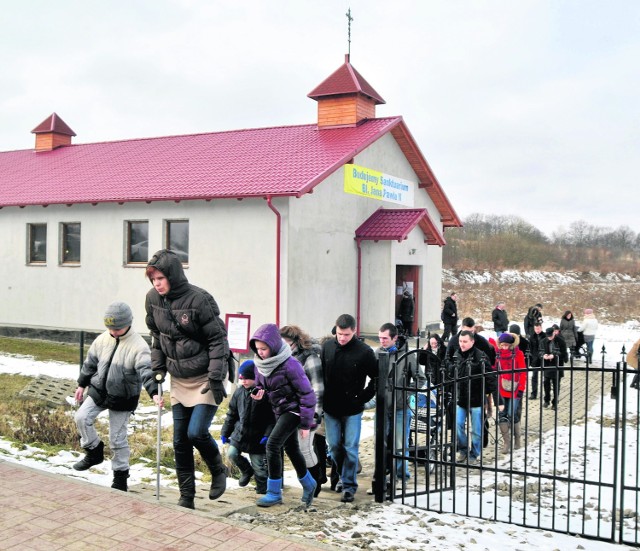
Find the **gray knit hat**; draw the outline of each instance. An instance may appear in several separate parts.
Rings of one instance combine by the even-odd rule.
[[[125,302],[114,302],[107,307],[104,316],[104,325],[109,329],[119,330],[131,326],[133,317],[130,307]]]

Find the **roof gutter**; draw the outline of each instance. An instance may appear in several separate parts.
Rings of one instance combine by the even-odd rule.
[[[276,285],[275,324],[280,328],[280,303],[281,281],[281,214],[275,207],[272,202],[272,196],[268,195],[266,198],[269,208],[275,213],[276,217]]]

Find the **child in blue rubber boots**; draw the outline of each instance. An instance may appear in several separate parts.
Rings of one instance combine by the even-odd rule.
[[[255,366],[253,360],[247,360],[241,364],[238,374],[238,387],[230,400],[224,424],[221,430],[221,440],[223,444],[229,444],[228,457],[241,471],[239,482],[240,487],[247,486],[251,478],[255,478],[256,494],[266,494],[268,476],[265,446],[269,435],[275,423],[275,419],[270,404],[266,401],[256,401],[251,399],[251,393],[255,386]],[[242,454],[249,453],[249,460]]]
[[[270,403],[276,418],[276,423],[268,439],[266,448],[268,469],[267,494],[256,501],[259,507],[268,507],[282,503],[283,448],[291,461],[303,489],[302,501],[307,508],[313,501],[316,483],[306,466],[305,460],[299,446],[298,429],[302,439],[309,438],[310,429],[314,426],[314,417],[316,402],[316,397],[302,365],[293,357],[289,346],[281,337],[278,327],[274,324],[265,324],[257,329],[250,341],[251,348],[256,354],[254,362],[257,369],[256,378],[256,393],[250,396],[257,401],[267,398]]]

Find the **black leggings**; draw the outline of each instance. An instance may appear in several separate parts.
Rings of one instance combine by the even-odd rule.
[[[292,413],[288,412],[281,415],[278,419],[275,426],[270,435],[266,446],[266,450],[269,478],[272,479],[282,478],[283,466],[282,450],[284,450],[291,461],[296,471],[298,478],[302,478],[306,475],[307,471],[306,463],[303,455],[300,451],[297,432],[300,424],[300,417]]]

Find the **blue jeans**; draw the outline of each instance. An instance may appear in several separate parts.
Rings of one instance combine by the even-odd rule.
[[[395,452],[398,453],[402,450],[404,450],[404,455],[408,457],[409,438],[411,421],[413,414],[411,409],[407,408],[408,409],[397,409],[395,417]],[[399,460],[396,460],[396,475],[399,479],[403,477],[408,478],[410,477],[408,462]]]
[[[584,338],[587,349],[587,353],[590,361],[592,360],[594,344],[595,337],[593,337],[589,336]]]
[[[330,456],[335,463],[343,485],[343,490],[354,494],[357,489],[357,472],[362,413],[341,417],[334,417],[325,412],[324,414],[326,439],[328,444]]]
[[[504,404],[504,409],[498,413],[498,419],[501,424],[505,422],[511,424],[511,422],[516,423],[520,420],[518,415],[520,402],[520,398],[512,398],[502,397]]]
[[[217,406],[204,404],[199,404],[193,407],[186,407],[178,403],[172,406],[172,411],[174,427],[173,434],[173,441],[176,469],[194,472],[195,468],[193,448],[197,449],[205,462],[209,467],[221,456],[217,444],[209,432],[211,424],[217,410]]]
[[[243,473],[247,472],[251,467],[253,470],[257,489],[266,488],[268,473],[266,457],[266,454],[250,453],[249,456],[250,464],[249,462],[238,448],[232,445],[229,445],[228,452],[228,457],[240,470]]]
[[[476,459],[480,457],[482,448],[483,406],[470,408],[471,418],[471,450],[469,450],[467,433],[465,425],[467,421],[468,414],[468,410],[458,405],[457,408],[457,417],[456,421],[458,450],[461,454],[466,455],[471,459]]]
[[[300,449],[298,439],[298,429],[300,425],[300,416],[290,412],[286,412],[278,418],[274,427],[269,436],[266,447],[266,452],[269,476],[270,479],[281,479],[283,472],[283,458],[282,451],[284,450],[292,463],[298,478],[303,478],[307,472],[307,468],[305,459]]]

